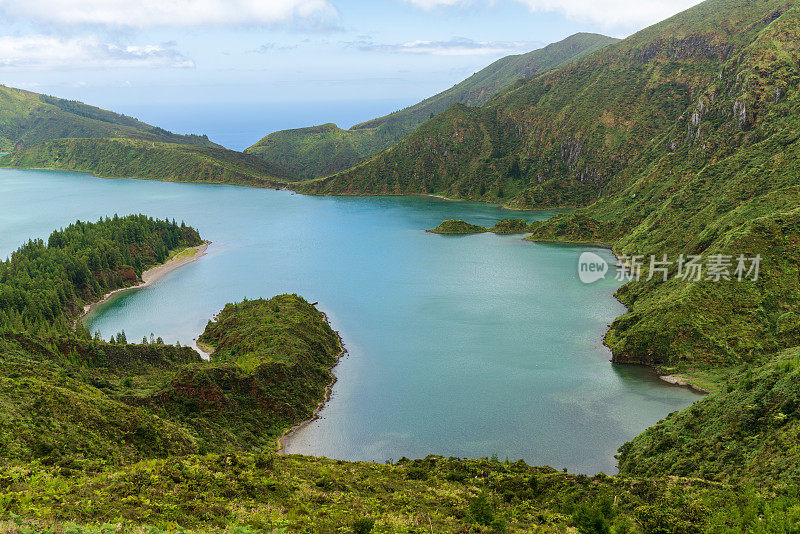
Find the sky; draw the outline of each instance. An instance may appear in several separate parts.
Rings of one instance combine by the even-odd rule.
[[[504,55],[529,51],[581,31],[624,37],[695,4],[700,0],[155,0],[0,0],[0,84],[87,102],[118,111],[155,106],[196,106],[224,103],[297,106],[304,102],[340,104],[372,101],[374,107],[406,106],[447,88]]]

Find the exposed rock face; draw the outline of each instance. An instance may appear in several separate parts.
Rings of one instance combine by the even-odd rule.
[[[734,119],[738,122],[739,126],[742,130],[746,129],[748,123],[747,110],[747,106],[745,102],[741,100],[737,100],[734,104],[733,111]]]

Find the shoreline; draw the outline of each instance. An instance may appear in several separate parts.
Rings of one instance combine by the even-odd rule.
[[[292,183],[282,183],[278,181],[272,184],[240,184],[212,181],[204,184],[225,185],[230,185],[238,187],[251,187],[290,191],[294,193],[311,196],[351,197],[356,196],[362,197],[395,196],[419,196],[435,198],[450,202],[474,202],[497,206],[501,209],[506,209],[512,211],[538,211],[561,210],[568,211],[575,208],[566,207],[554,208],[540,208],[530,209],[508,208],[501,204],[478,200],[471,201],[463,199],[455,199],[433,194],[394,194],[384,193],[377,195],[364,194],[356,195],[335,195],[304,192],[291,187]],[[208,242],[205,242],[201,253],[189,258],[182,258],[185,262],[157,274],[153,279],[134,286],[115,290],[103,296],[101,300],[84,307],[84,312],[76,320],[82,320],[98,306],[104,303],[116,293],[132,289],[145,287],[160,277],[175,269],[204,255]],[[545,240],[523,238],[524,241],[540,244],[595,247],[609,249],[618,258],[612,244],[600,242]],[[119,177],[102,175],[94,171],[48,167],[24,167],[0,165],[0,169],[53,171],[60,172],[73,172],[84,173],[102,179],[114,179]],[[647,365],[655,370],[661,380],[669,384],[681,387],[686,387],[705,394],[710,392],[686,380],[672,376],[661,376],[656,366]],[[284,451],[282,441],[301,426],[306,425],[316,419],[320,406],[314,413],[312,418],[293,427],[277,440],[281,445],[280,451]],[[198,184],[198,182],[159,178],[130,176],[123,178],[180,183]],[[142,274],[143,281],[146,274],[167,264],[163,264],[147,271]],[[328,402],[330,392],[328,391],[322,405]],[[207,357],[212,354],[200,349]],[[343,347],[343,351],[337,358],[337,364],[339,357],[347,351]],[[331,382],[329,389],[333,386]]]
[[[44,171],[71,172],[88,174],[94,177],[104,179],[129,179],[204,185],[214,185],[255,188],[260,189],[269,189],[277,191],[287,191],[305,196],[338,198],[351,197],[369,198],[378,197],[429,197],[457,203],[462,202],[472,202],[496,207],[501,210],[516,212],[569,211],[579,208],[573,207],[521,208],[509,207],[502,203],[482,200],[451,198],[440,195],[419,193],[390,193],[386,192],[371,194],[366,193],[352,194],[339,194],[321,193],[302,191],[291,186],[306,182],[306,180],[294,181],[290,180],[285,182],[278,178],[272,183],[237,183],[226,181],[219,181],[213,180],[204,182],[167,178],[162,178],[135,176],[113,176],[100,174],[96,171],[53,167],[28,167],[5,165],[0,164],[0,169],[17,170],[31,170]],[[323,180],[327,177],[310,180]],[[12,153],[0,154],[0,157]]]
[[[141,277],[142,282],[132,286],[116,289],[104,295],[101,299],[96,302],[85,305],[82,313],[77,319],[78,322],[84,319],[99,306],[107,301],[116,294],[130,290],[144,288],[152,284],[160,278],[176,269],[199,259],[206,254],[206,251],[211,242],[205,240],[202,244],[195,247],[189,247],[185,250],[192,249],[196,250],[193,255],[179,258],[174,258],[153,267],[143,272]]]
[[[347,352],[340,333],[334,330],[339,341],[340,351],[337,355],[335,361],[330,367],[332,378],[326,387],[323,399],[317,404],[310,417],[286,429],[276,441],[277,447],[275,454],[283,456],[288,455],[286,448],[287,442],[300,430],[306,427],[318,419],[320,413],[330,400],[333,387],[337,381],[337,377],[333,375],[333,371],[338,365],[340,360]],[[325,323],[330,325],[328,317],[326,313],[322,312]]]
[[[685,387],[705,395],[711,394],[711,392],[698,386],[690,381],[692,377],[687,377],[680,375],[662,375],[657,373],[660,380],[676,387]]]

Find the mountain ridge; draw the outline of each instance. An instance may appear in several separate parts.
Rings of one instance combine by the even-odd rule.
[[[328,124],[275,132],[266,136],[245,151],[259,156],[290,171],[303,178],[313,178],[338,172],[355,165],[366,158],[396,143],[429,118],[442,112],[454,102],[480,106],[494,95],[520,78],[534,76],[576,60],[617,41],[616,39],[597,34],[579,33],[531,52],[501,58],[450,88],[402,110],[358,124],[347,130]]]
[[[222,147],[212,142],[206,136],[176,134],[133,118],[75,101],[58,98],[21,89],[0,86],[0,150],[6,151],[66,137],[100,138],[119,137],[220,148]]]

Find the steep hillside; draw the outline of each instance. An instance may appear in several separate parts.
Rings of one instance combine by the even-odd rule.
[[[574,63],[535,78],[521,80],[479,109],[456,104],[423,125],[406,139],[354,169],[308,185],[307,191],[332,194],[379,194],[434,193],[456,198],[504,202],[516,207],[542,207],[588,205],[605,192],[612,179],[627,170],[634,173],[642,165],[631,166],[631,161],[661,157],[689,144],[686,138],[694,107],[710,88],[719,84],[722,71],[761,31],[794,3],[789,0],[710,0],[700,5]],[[667,130],[679,135],[665,140]],[[725,78],[727,85],[736,80]]]
[[[798,92],[800,53],[797,43],[800,32],[800,9],[793,7],[771,22],[750,44],[723,64],[717,79],[698,94],[682,119],[651,142],[646,152],[616,177],[605,197],[589,207],[535,226],[534,239],[614,242],[618,254],[669,254],[675,261],[679,255],[763,256],[759,281],[684,281],[676,279],[677,265],[671,266],[671,280],[638,281],[624,286],[619,294],[631,312],[615,321],[607,338],[616,361],[654,364],[692,362],[705,365],[753,360],[761,354],[800,344],[800,290],[798,283],[800,228],[800,167],[794,154],[800,153],[800,96]]]
[[[710,0],[573,65],[516,85],[481,108],[454,106],[421,127],[406,140],[355,169],[329,179],[303,184],[307,191],[325,193],[432,193],[459,198],[501,201],[515,207],[588,206],[531,227],[532,239],[613,243],[619,255],[670,256],[670,280],[648,279],[648,265],[643,266],[644,279],[625,285],[618,294],[630,312],[615,321],[606,339],[618,363],[706,367],[752,360],[761,354],[800,344],[798,262],[800,169],[797,164],[800,97],[797,87],[800,82],[800,10],[784,0]],[[762,256],[759,280],[690,281],[677,278],[679,255],[702,255],[706,262],[717,253],[734,258]]]
[[[634,439],[620,449],[620,468],[622,473],[635,476],[672,475],[722,481],[740,477],[769,484],[777,480],[797,483],[800,478],[800,351],[792,348],[768,363],[756,366],[741,373],[722,391],[704,399],[688,409],[670,416]]]
[[[0,167],[31,168],[45,168],[88,172],[105,177],[129,177],[203,183],[222,183],[253,186],[283,187],[286,181],[285,172],[254,156],[225,149],[119,138],[115,139],[60,139],[17,150],[0,158]]]
[[[502,58],[451,88],[406,109],[355,126],[349,130],[343,130],[332,124],[275,132],[265,137],[246,151],[285,168],[302,179],[329,175],[350,168],[366,158],[392,145],[410,133],[429,118],[440,113],[456,102],[471,105],[481,105],[494,95],[521,78],[532,77],[575,61],[616,41],[615,39],[595,34],[580,33],[541,49],[524,54]]]
[[[212,147],[219,147],[205,136],[175,134],[132,118],[78,102],[66,100],[18,89],[0,86],[0,151],[6,151],[59,138],[107,138],[120,137]]]

